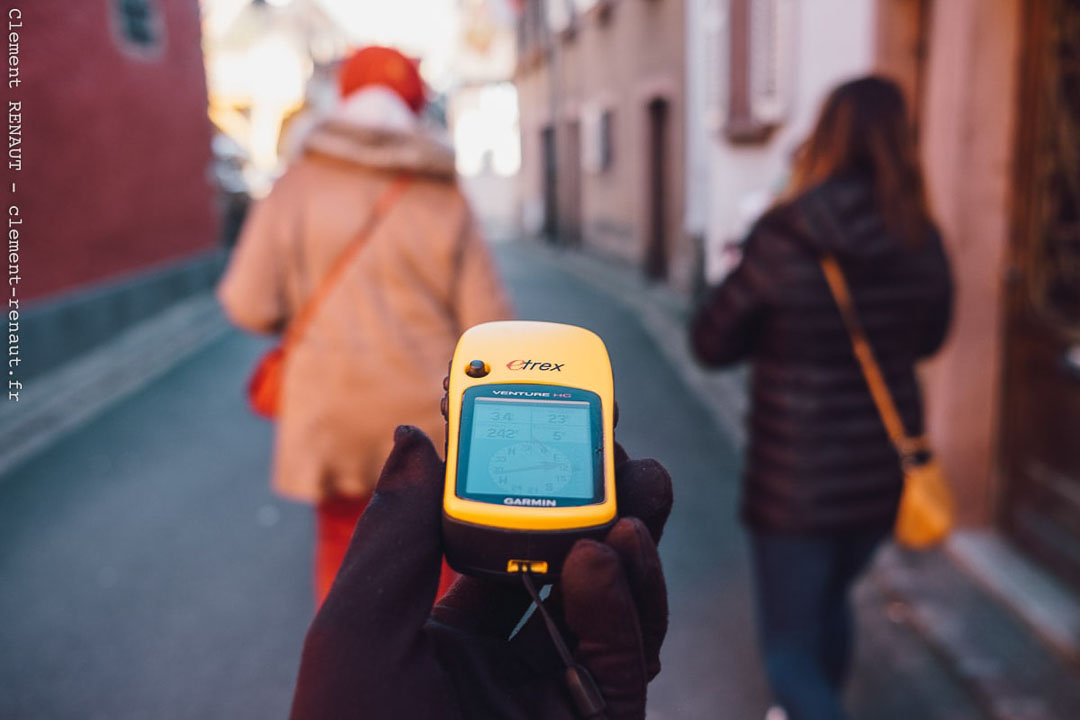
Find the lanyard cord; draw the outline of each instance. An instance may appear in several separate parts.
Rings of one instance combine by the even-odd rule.
[[[575,662],[554,620],[543,603],[532,580],[532,573],[526,570],[521,573],[523,583],[543,619],[557,652],[565,666],[565,682],[580,716],[585,720],[596,718],[603,718],[606,707],[603,697],[587,669]]]

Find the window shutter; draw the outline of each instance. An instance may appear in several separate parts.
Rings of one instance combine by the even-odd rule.
[[[750,28],[751,39],[749,71],[751,114],[757,122],[766,125],[779,125],[787,116],[790,93],[792,51],[794,39],[793,24],[793,6],[791,0],[758,0],[751,5]]]
[[[703,80],[705,85],[704,98],[705,116],[705,126],[716,132],[721,131],[726,123],[728,108],[728,96],[730,92],[730,33],[727,0],[703,0],[704,64]]]

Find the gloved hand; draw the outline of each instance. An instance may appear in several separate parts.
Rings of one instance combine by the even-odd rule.
[[[384,467],[371,502],[360,521],[336,581],[307,634],[292,711],[294,720],[348,718],[407,720],[517,718],[568,719],[576,717],[563,680],[564,669],[538,612],[509,640],[531,600],[519,582],[502,583],[463,576],[433,610],[442,553],[440,530],[444,468],[430,441],[419,429],[402,425],[395,433],[395,446]],[[607,719],[644,718],[647,683],[659,672],[659,650],[668,626],[666,590],[656,546],[673,502],[670,479],[663,467],[651,460],[630,461],[620,447],[616,448],[617,503],[621,517],[604,542],[579,540],[567,558],[560,581],[545,604],[560,625],[576,660],[590,671],[607,703]]]

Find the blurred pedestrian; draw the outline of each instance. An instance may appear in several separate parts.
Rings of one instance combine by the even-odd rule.
[[[699,360],[718,367],[749,358],[752,369],[752,394],[742,513],[751,535],[760,642],[775,699],[790,720],[837,720],[847,717],[840,701],[850,664],[854,636],[849,591],[895,523],[903,472],[856,358],[837,303],[823,273],[822,260],[835,258],[851,289],[855,308],[910,435],[921,435],[923,420],[915,362],[936,352],[944,340],[950,316],[951,286],[948,262],[928,208],[913,135],[900,88],[890,80],[869,76],[837,87],[826,100],[812,134],[797,155],[789,195],[761,217],[750,231],[741,264],[702,304],[692,321],[692,344]]]
[[[511,309],[487,247],[456,180],[453,152],[418,120],[425,103],[424,87],[415,63],[394,49],[371,46],[358,51],[344,62],[340,72],[341,106],[303,139],[303,151],[252,212],[217,293],[232,322],[254,332],[282,333],[305,307],[302,332],[288,350],[281,391],[274,459],[274,489],[284,496],[316,504],[316,594],[320,603],[327,593],[392,444],[396,425],[417,425],[433,438],[443,438],[444,424],[438,405],[440,385],[459,334],[471,325],[511,317]],[[444,567],[444,588],[450,576]]]

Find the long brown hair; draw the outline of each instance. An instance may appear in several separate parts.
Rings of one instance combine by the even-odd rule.
[[[797,195],[833,177],[848,174],[866,176],[873,182],[875,203],[889,230],[909,246],[919,245],[925,237],[931,219],[913,131],[908,119],[903,93],[896,83],[884,77],[869,76],[845,83],[834,89],[825,101],[812,134],[799,149],[794,160],[791,194]]]

